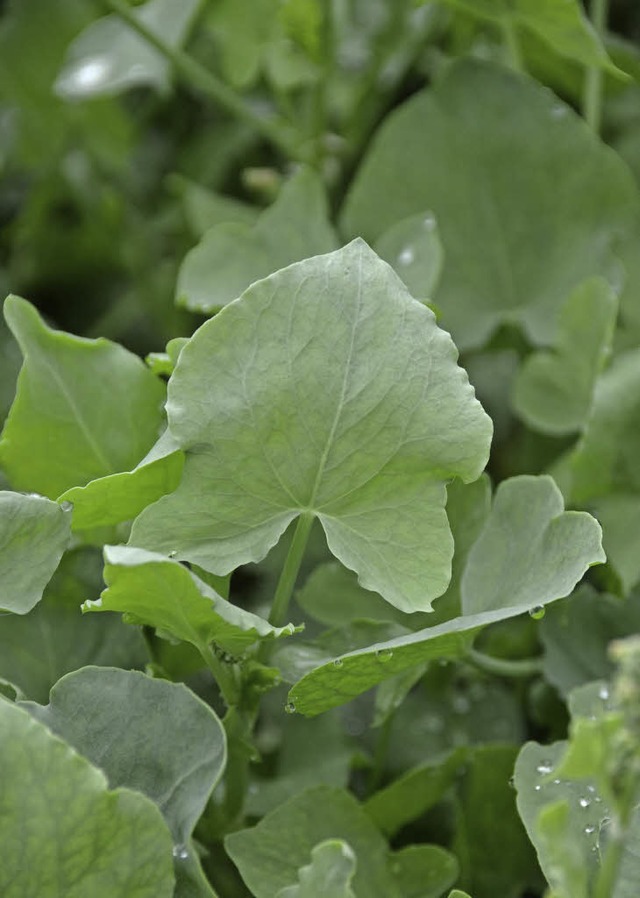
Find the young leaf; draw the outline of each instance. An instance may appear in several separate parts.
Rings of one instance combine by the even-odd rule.
[[[183,685],[148,677],[141,673],[110,668],[86,667],[62,678],[52,689],[49,704],[45,706],[29,702],[20,705],[107,775],[110,788],[127,787],[145,795],[158,805],[172,834],[175,845],[182,846],[187,844],[212,790],[222,775],[226,760],[226,745],[224,729],[214,712]]]
[[[30,611],[40,600],[47,584],[53,575],[70,541],[71,533],[71,511],[41,496],[29,495],[0,491],[0,608],[22,615]]]
[[[329,221],[327,200],[322,182],[314,171],[303,168],[286,183],[274,204],[262,213],[254,225],[238,221],[221,223],[206,232],[201,242],[187,254],[181,267],[177,287],[177,302],[196,312],[211,314],[238,297],[253,283],[284,267],[307,257],[329,252],[337,247],[337,239]]]
[[[358,574],[360,583],[405,612],[430,609],[430,600],[443,592],[449,582],[452,542],[444,508],[446,481],[455,476],[469,482],[479,477],[488,455],[492,424],[475,398],[449,336],[437,328],[432,312],[410,297],[398,277],[360,240],[341,250],[296,264],[252,286],[241,299],[204,324],[184,348],[169,386],[169,430],[187,453],[183,480],[176,491],[145,510],[134,523],[130,543],[175,554],[221,575],[243,563],[262,559],[294,518],[301,514],[319,517],[332,552]]]
[[[332,839],[320,843],[311,850],[311,863],[307,866],[300,868],[298,876],[298,884],[287,887],[279,891],[276,898],[356,898],[350,885],[356,869],[356,858],[350,846],[344,840]]]
[[[5,317],[21,348],[25,361],[19,376],[17,395],[6,422],[0,442],[0,462],[15,489],[35,490],[53,500],[70,488],[113,473],[130,470],[145,454],[157,439],[163,416],[164,385],[144,366],[141,360],[118,345],[103,339],[88,340],[50,329],[44,323],[34,307],[20,297],[12,296],[5,301]]]
[[[596,381],[610,352],[617,311],[617,297],[603,279],[593,279],[576,288],[559,313],[557,342],[553,352],[541,351],[527,358],[515,382],[514,407],[517,414],[533,428],[554,435],[568,434],[582,429],[589,416]]]
[[[171,836],[157,807],[147,797],[128,789],[109,791],[105,775],[22,709],[7,701],[0,701],[0,754],[3,760],[2,795],[3,812],[0,816],[0,837],[6,850],[0,870],[0,892],[4,898],[23,898],[27,895],[49,896],[57,898],[151,898],[172,898],[174,888]]]
[[[72,527],[75,531],[100,527],[134,519],[146,506],[178,487],[184,464],[184,455],[167,429],[141,462],[131,471],[108,475],[89,482],[86,486],[74,487],[66,491],[59,497],[59,501],[69,501],[73,503]]]
[[[393,267],[404,282],[412,296],[418,299],[430,298],[439,280],[443,263],[443,249],[439,236],[435,217],[428,212],[402,219],[393,225],[379,237],[374,246],[376,253]]]
[[[85,602],[83,611],[118,611],[127,615],[128,621],[152,626],[169,633],[175,638],[192,644],[202,652],[212,642],[224,651],[236,656],[260,639],[291,635],[295,629],[292,624],[279,628],[273,627],[262,618],[228,602],[180,563],[164,556],[138,549],[122,546],[104,546],[105,567],[104,576],[107,587],[97,602]]]
[[[620,158],[598,141],[581,120],[540,84],[483,61],[457,60],[434,87],[417,94],[386,118],[372,145],[348,195],[342,216],[343,229],[350,235],[360,234],[372,242],[396,222],[430,208],[435,214],[446,255],[440,286],[432,298],[441,310],[443,326],[450,330],[460,350],[481,346],[502,322],[520,323],[534,343],[547,346],[555,339],[557,311],[572,290],[591,275],[610,275],[613,261],[610,245],[629,221],[637,202],[637,189]]]
[[[69,49],[67,60],[55,83],[55,90],[61,97],[75,99],[117,94],[134,86],[149,85],[165,91],[169,85],[170,65],[167,59],[116,15],[109,15],[92,23],[74,41]],[[160,38],[173,47],[179,47],[184,43],[199,6],[199,0],[182,0],[177,4],[171,0],[149,0],[134,11],[134,15]]]
[[[502,482],[496,491],[492,509],[483,529],[469,553],[461,584],[462,607],[465,615],[512,606],[533,609],[569,594],[590,565],[606,561],[601,542],[601,530],[597,521],[585,512],[564,511],[562,495],[551,477],[522,475]]]

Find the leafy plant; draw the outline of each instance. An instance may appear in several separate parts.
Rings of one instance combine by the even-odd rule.
[[[637,891],[640,730],[637,711],[640,349],[637,114],[640,24],[631,5],[608,33],[606,0],[528,3],[393,0],[192,2],[62,0],[53,22],[35,0],[8,3],[0,28],[0,139],[3,278],[8,291],[0,334],[0,477],[0,830],[8,850],[0,881],[1,895],[211,898],[631,898]]]

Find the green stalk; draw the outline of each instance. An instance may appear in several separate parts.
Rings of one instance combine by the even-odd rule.
[[[585,120],[596,134],[600,134],[602,112],[604,74],[602,68],[597,66],[590,66],[586,69],[583,92],[583,112]],[[608,0],[591,0],[590,11],[593,26],[598,36],[602,36],[606,29],[608,14]]]
[[[233,667],[229,664],[221,660],[208,645],[201,645],[199,650],[202,657],[217,683],[223,698],[228,708],[236,707],[239,699],[239,690]]]
[[[309,512],[300,515],[286,559],[280,577],[275,594],[269,620],[273,626],[281,626],[285,624],[290,601],[314,519],[313,515]]]
[[[298,141],[295,134],[286,123],[267,118],[260,115],[238,94],[191,56],[180,49],[169,45],[135,15],[132,9],[122,0],[102,0],[105,6],[124,21],[159,52],[170,61],[177,74],[186,82],[214,101],[233,115],[249,125],[290,158],[300,161],[307,161],[306,156],[298,145]]]
[[[514,660],[496,658],[474,650],[470,649],[465,656],[466,660],[481,670],[499,676],[513,678],[521,678],[534,676],[540,673],[542,669],[542,660],[537,658]]]
[[[524,69],[520,45],[516,31],[512,19],[506,18],[501,21],[500,25],[503,37],[504,45],[507,52],[507,56],[510,67],[516,71],[523,71]]]

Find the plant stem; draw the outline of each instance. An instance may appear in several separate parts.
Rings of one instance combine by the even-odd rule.
[[[167,43],[134,14],[133,10],[122,0],[102,0],[105,6],[124,21],[159,52],[171,62],[175,71],[187,82],[220,105],[233,115],[247,123],[286,155],[299,161],[309,161],[299,144],[295,133],[287,123],[267,118],[259,114],[238,94],[191,56],[180,49]]]
[[[585,119],[591,128],[596,134],[600,133],[602,113],[603,85],[604,74],[601,67],[593,65],[586,68],[583,93],[583,112]],[[599,37],[605,32],[608,15],[608,0],[591,0],[590,11],[593,26]]]
[[[382,725],[376,742],[372,767],[368,787],[368,794],[371,795],[375,793],[379,787],[384,773],[392,729],[393,720],[394,714],[390,713]]]
[[[226,705],[230,708],[238,704],[239,697],[239,691],[238,687],[232,666],[218,658],[214,651],[207,645],[200,645],[199,650],[201,655],[217,683]]]
[[[274,626],[281,626],[285,623],[289,604],[314,519],[313,515],[307,512],[300,515],[275,593],[269,621]]]
[[[523,71],[523,63],[519,40],[513,22],[510,18],[505,18],[500,24],[505,48],[507,52],[507,57],[510,67],[516,71]]]
[[[529,677],[540,673],[542,669],[542,660],[538,658],[515,660],[496,658],[477,651],[473,649],[469,649],[465,657],[467,661],[483,671],[504,677],[515,678]]]

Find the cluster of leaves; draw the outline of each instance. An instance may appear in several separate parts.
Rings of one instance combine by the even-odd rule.
[[[640,791],[640,445],[640,53],[634,45],[634,4],[619,4],[620,34],[606,33],[606,0],[594,0],[591,22],[577,0],[227,0],[59,1],[54,22],[39,0],[13,0],[0,21],[1,276],[9,291],[0,332],[0,732],[0,834],[8,847],[0,874],[2,896],[234,898],[636,898]]]

